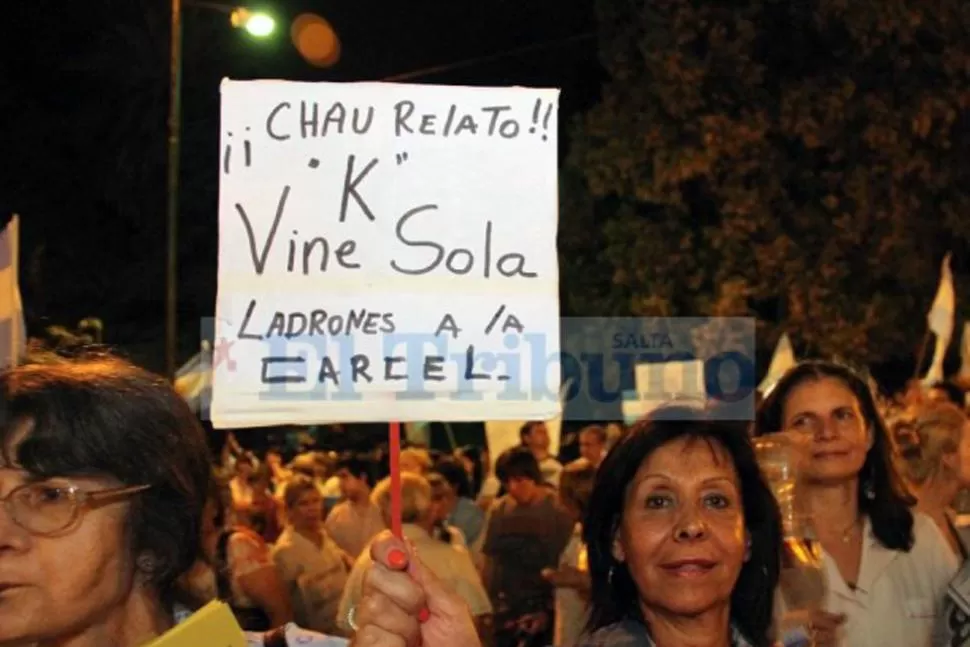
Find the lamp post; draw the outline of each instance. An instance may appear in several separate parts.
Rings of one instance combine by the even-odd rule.
[[[166,317],[165,326],[166,348],[166,377],[174,380],[177,367],[178,330],[177,325],[177,304],[178,214],[180,154],[182,53],[182,0],[172,0],[171,17],[170,74],[168,124],[168,160],[166,193],[167,199],[166,226]]]
[[[166,376],[174,380],[177,369],[178,335],[178,232],[181,122],[182,60],[183,55],[182,40],[183,0],[171,0],[171,28],[168,127],[168,154],[166,196],[167,200],[166,221],[166,288],[165,313]],[[264,13],[207,2],[186,0],[185,5],[229,14],[234,27],[246,29],[252,36],[263,37],[270,35],[275,30],[275,22],[272,17]]]

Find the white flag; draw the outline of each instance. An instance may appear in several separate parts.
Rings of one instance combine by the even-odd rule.
[[[775,350],[768,370],[757,390],[763,394],[767,394],[787,371],[796,365],[797,361],[794,354],[788,333],[784,333],[779,340]]]
[[[944,380],[943,365],[945,353],[951,339],[954,325],[955,297],[952,272],[950,266],[951,254],[947,253],[942,263],[939,287],[930,310],[927,316],[928,327],[935,335],[934,353],[930,368],[923,380],[923,385],[930,385]]]

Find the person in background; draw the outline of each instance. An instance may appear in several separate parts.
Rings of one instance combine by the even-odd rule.
[[[474,446],[466,446],[456,451],[456,456],[464,466],[469,476],[472,496],[478,506],[485,512],[489,510],[493,502],[500,492],[501,484],[495,475],[489,452],[487,448],[482,449]]]
[[[596,467],[583,457],[565,466],[561,476],[559,495],[561,503],[575,521],[573,534],[562,555],[558,569],[548,569],[542,574],[555,588],[555,618],[554,645],[558,647],[573,647],[577,644],[587,622],[590,582],[586,547],[582,539],[582,520],[586,515],[596,476]]]
[[[290,479],[283,491],[283,499],[286,512],[286,527],[272,552],[273,559],[289,592],[297,623],[305,628],[340,636],[337,618],[340,600],[352,561],[323,530],[322,498],[315,484],[307,477],[299,475]]]
[[[318,452],[315,454],[316,464],[316,472],[323,481],[321,493],[326,502],[333,500],[334,502],[341,497],[340,488],[340,480],[336,473],[336,465],[338,461],[338,455],[334,452]]]
[[[559,476],[562,470],[562,464],[549,452],[550,440],[547,425],[539,420],[524,423],[520,429],[520,438],[521,444],[530,450],[538,462],[543,481],[556,489],[559,484]]]
[[[258,534],[269,544],[274,543],[282,532],[281,513],[281,506],[278,500],[270,491],[271,481],[271,473],[266,465],[261,465],[250,475],[251,495],[248,505],[236,509],[239,519]]]
[[[422,557],[430,570],[447,586],[461,597],[474,619],[478,636],[486,643],[490,642],[492,627],[492,608],[479,576],[468,553],[464,548],[441,541],[433,537],[434,517],[430,486],[424,477],[411,473],[403,473],[401,477],[402,521],[404,537]],[[366,574],[373,564],[370,549],[361,554],[354,565],[340,603],[338,621],[345,630],[352,632],[356,614],[359,609]],[[390,479],[385,479],[375,487],[372,497],[375,504],[380,507],[386,523],[390,526]]]
[[[288,467],[294,478],[298,475],[310,480],[314,484],[321,496],[322,519],[325,519],[328,513],[328,507],[326,499],[328,490],[326,486],[326,475],[321,473],[320,456],[316,453],[311,452],[298,455],[291,461]],[[336,492],[335,497],[339,499],[339,479],[337,482],[338,487]]]
[[[280,492],[290,476],[290,472],[286,468],[282,453],[277,447],[271,447],[266,451],[264,462],[269,468],[271,475],[271,489],[274,494]]]
[[[947,585],[957,570],[957,561],[936,524],[925,515],[912,513],[915,502],[893,459],[891,440],[867,382],[850,369],[834,362],[806,361],[791,368],[778,382],[757,411],[757,435],[785,432],[805,440],[804,460],[800,466],[797,496],[802,511],[809,516],[822,549],[822,562],[827,588],[824,610],[813,611],[807,625],[817,644],[856,647],[891,645],[898,647],[929,647]],[[794,619],[787,611],[781,618],[781,629],[788,631]]]
[[[257,466],[255,457],[250,452],[245,452],[237,455],[234,466],[234,475],[229,484],[234,508],[239,509],[245,509],[250,505],[252,497],[252,490],[251,477],[256,470]]]
[[[427,450],[420,448],[410,447],[400,452],[400,468],[402,472],[406,472],[424,475],[432,468],[432,462],[430,456]]]
[[[967,535],[961,533],[955,522],[956,514],[952,506],[960,490],[970,486],[970,422],[961,408],[947,401],[943,402],[927,402],[916,407],[908,418],[894,429],[895,438],[909,481],[917,490],[917,511],[928,516],[936,523],[951,548],[961,561],[966,561],[968,554]]]
[[[371,502],[371,475],[374,471],[372,463],[361,456],[347,455],[340,459],[336,465],[343,501],[336,505],[326,517],[325,530],[341,548],[354,559],[358,557],[373,537],[386,527],[379,508]]]
[[[469,479],[473,499],[477,499],[483,486],[487,469],[488,461],[483,459],[483,453],[481,449],[475,446],[470,445],[455,449],[454,455],[459,461],[465,469]],[[498,492],[498,486],[494,490]]]
[[[625,425],[621,423],[611,423],[606,426],[606,446],[605,448],[607,453],[618,443],[626,433],[627,429]]]
[[[594,469],[599,466],[606,454],[607,433],[605,428],[599,425],[590,425],[579,431],[579,449],[581,459],[585,459]]]
[[[447,503],[450,487],[445,479],[439,473],[433,472],[425,476],[431,489],[432,518],[434,522],[433,536],[442,541],[467,550],[468,546],[464,533],[458,528],[448,523],[448,510]]]
[[[202,520],[202,537],[201,550],[195,564],[182,578],[182,588],[196,604],[190,605],[195,608],[211,600],[222,600],[231,607],[241,627],[248,631],[265,631],[293,620],[293,612],[282,581],[272,561],[269,547],[260,536],[248,528],[230,525],[226,505],[230,497],[219,482],[213,479],[210,483]]]
[[[292,478],[299,476],[309,479],[320,490],[323,484],[321,479],[317,478],[317,469],[316,460],[314,454],[310,452],[299,454],[287,465],[287,469],[290,473]]]
[[[508,494],[498,499],[492,507],[487,519],[482,546],[484,580],[496,615],[496,644],[500,647],[516,645],[537,646],[548,645],[552,634],[553,586],[542,577],[543,569],[558,568],[561,555],[569,542],[575,522],[559,503],[555,494],[546,487],[535,456],[528,448],[520,446],[506,451],[498,459],[496,472]]]
[[[477,544],[485,525],[485,514],[475,503],[472,498],[470,485],[466,471],[457,459],[445,457],[437,462],[434,468],[434,472],[443,477],[447,484],[442,502],[447,521],[461,531],[468,545],[473,546]]]

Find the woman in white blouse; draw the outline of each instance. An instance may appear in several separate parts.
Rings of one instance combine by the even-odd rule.
[[[839,645],[847,647],[930,647],[934,623],[941,613],[944,592],[957,567],[957,561],[934,521],[911,510],[915,501],[895,468],[890,440],[867,383],[847,367],[828,362],[801,362],[782,378],[759,408],[756,426],[757,434],[791,431],[807,441],[798,493],[800,504],[810,517],[822,548],[827,590],[824,611],[814,612],[806,628],[817,645]]]
[[[297,623],[312,630],[335,635],[340,635],[337,614],[341,597],[348,578],[351,560],[325,532],[323,525],[323,500],[314,482],[301,474],[290,479],[282,491],[287,523],[272,552],[273,559],[289,592]]]

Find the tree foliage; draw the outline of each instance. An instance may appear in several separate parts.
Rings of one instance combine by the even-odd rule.
[[[933,297],[944,252],[953,250],[958,283],[970,245],[970,5],[960,0],[637,0],[601,0],[598,5],[602,61],[610,77],[599,103],[575,125],[571,151],[563,177],[562,262],[566,312],[587,315],[727,315],[759,317],[762,337],[771,343],[784,329],[804,352],[870,362],[911,354],[925,331],[925,311]]]

